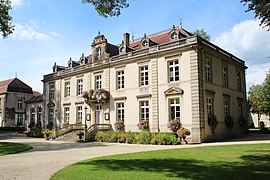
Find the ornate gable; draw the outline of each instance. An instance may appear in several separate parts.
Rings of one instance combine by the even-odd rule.
[[[176,87],[171,87],[164,92],[164,93],[166,96],[177,95],[183,95],[184,93],[185,92],[181,89]]]

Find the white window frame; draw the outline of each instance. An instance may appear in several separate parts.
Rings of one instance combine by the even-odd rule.
[[[143,40],[142,45],[144,47],[148,47],[149,44],[147,40]]]
[[[124,89],[124,70],[121,70],[116,72],[117,76],[117,89]]]
[[[96,49],[96,58],[97,60],[101,60],[101,48],[99,47],[97,48]]]
[[[231,115],[230,114],[230,101],[228,100],[224,100],[224,117]]]
[[[24,124],[23,121],[23,114],[19,113],[17,115],[17,122],[16,126],[19,122],[23,124]]]
[[[212,64],[211,60],[207,59],[206,58],[205,66],[206,80],[206,81],[211,82],[212,82]]]
[[[49,100],[53,100],[55,97],[55,85],[54,84],[50,84],[49,87]]]
[[[172,32],[170,37],[173,41],[174,40],[178,38],[178,34],[176,32]]]
[[[116,112],[116,117],[117,121],[124,121],[125,115],[125,111],[124,102],[118,102],[120,103],[116,103],[116,109],[117,107]]]
[[[68,82],[65,82],[65,97],[70,97],[70,81],[66,81]]]
[[[228,66],[223,66],[222,71],[223,69],[223,85],[226,87],[228,87]]]
[[[149,121],[150,115],[149,101],[148,100],[144,100],[139,102],[140,106],[140,120],[145,120]]]
[[[34,122],[35,124],[35,109],[33,107],[30,111],[30,122]]]
[[[148,65],[144,66],[140,66],[139,68],[140,72],[140,77],[139,75],[140,79],[140,84],[141,88],[143,86],[148,86],[149,84],[149,74]]]
[[[83,91],[83,79],[78,79],[77,82],[77,96],[81,96]]]
[[[102,76],[100,75],[96,75],[95,78],[95,88],[97,89],[101,89],[102,87]]]
[[[64,121],[65,123],[69,123],[70,117],[70,107],[64,107]]]
[[[213,98],[212,97],[208,97],[206,98],[207,112],[208,117],[209,115],[213,115],[214,114],[213,103]]]
[[[77,123],[81,124],[82,122],[83,109],[82,106],[77,106],[76,109],[76,123]]]
[[[17,99],[17,108],[18,110],[22,110],[23,108],[23,100],[24,99],[21,98]]]
[[[168,70],[169,82],[172,82],[179,81],[180,77],[180,71],[179,60],[177,59],[169,61],[168,62]]]
[[[180,105],[180,98],[178,97],[174,97],[176,98],[171,98],[167,99],[169,100],[169,106],[170,120],[180,119],[181,112]]]

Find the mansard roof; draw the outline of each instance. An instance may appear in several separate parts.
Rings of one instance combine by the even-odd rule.
[[[24,102],[27,103],[31,103],[42,102],[43,100],[43,95],[41,94],[37,96],[34,96],[30,99]]]
[[[0,81],[0,94],[10,92],[18,92],[22,93],[33,94],[32,88],[17,78],[11,78],[13,79],[3,80],[5,81]]]

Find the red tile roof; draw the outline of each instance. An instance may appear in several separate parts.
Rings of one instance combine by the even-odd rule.
[[[35,97],[43,95],[41,93],[37,91],[33,91],[33,94]]]
[[[15,78],[11,78],[13,79],[3,80],[5,81],[0,81],[0,94],[5,93],[6,93],[9,85],[12,81],[14,81]]]
[[[3,80],[5,81],[0,81],[0,94],[8,92],[18,92],[30,94],[33,94],[32,88],[17,78],[12,78],[14,79]]]

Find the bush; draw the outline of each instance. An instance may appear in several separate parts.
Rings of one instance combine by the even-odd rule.
[[[208,116],[208,124],[211,128],[212,134],[216,133],[215,132],[216,126],[217,128],[218,122],[216,117],[213,113],[212,116],[210,113]]]
[[[47,129],[42,132],[43,134],[46,138],[48,140],[51,135],[53,134],[52,131],[51,131]]]
[[[44,136],[44,135],[41,128],[34,128],[30,130],[27,134],[28,137],[32,137],[43,138]]]
[[[123,133],[119,133],[121,134],[118,134],[117,138],[117,142],[121,143],[125,143],[126,139],[125,134]]]
[[[270,130],[267,128],[263,128],[258,131],[262,134],[270,134]]]
[[[149,144],[150,142],[150,133],[148,131],[144,130],[143,130],[137,135],[137,139],[138,143],[143,144]]]
[[[105,133],[101,131],[98,131],[95,137],[96,140],[100,142],[104,142],[104,139]]]
[[[125,142],[129,144],[136,144],[137,142],[136,137],[136,133],[131,132],[127,132],[126,134],[125,132],[125,137],[126,141]]]

